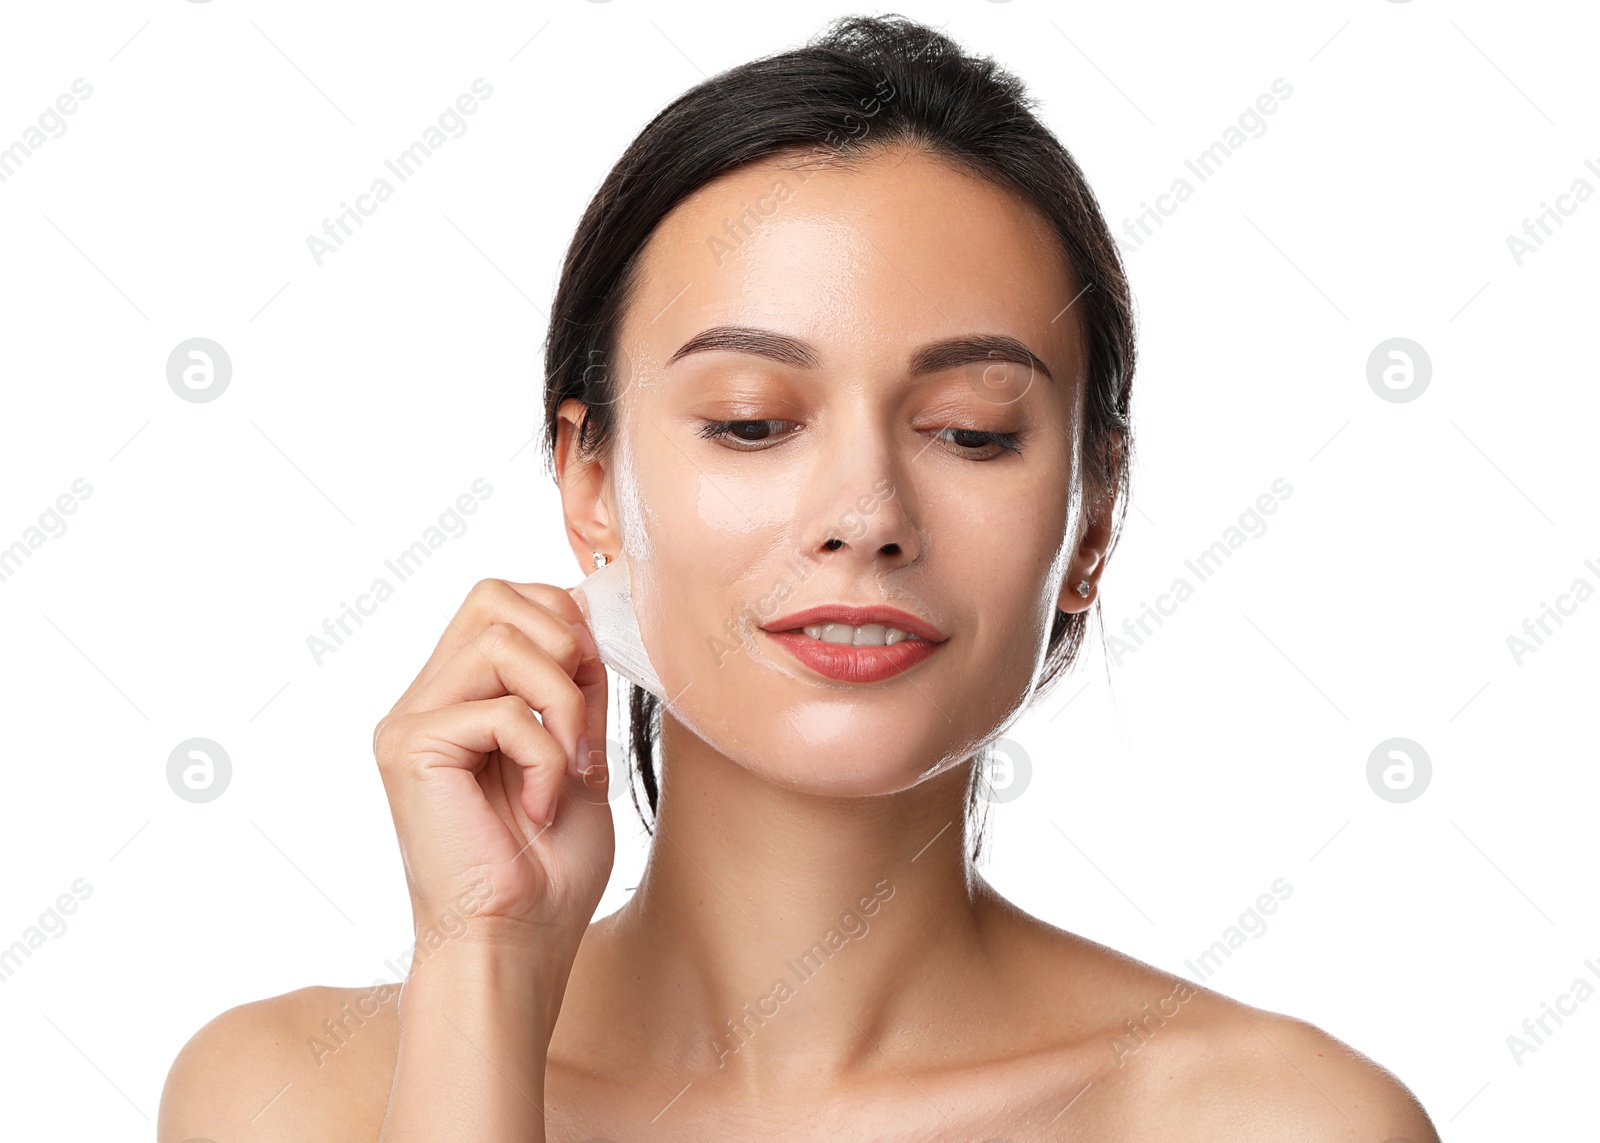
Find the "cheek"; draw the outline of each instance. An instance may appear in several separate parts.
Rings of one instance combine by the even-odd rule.
[[[683,503],[692,505],[692,512],[682,526],[695,535],[697,543],[716,547],[716,553],[726,553],[730,562],[749,568],[754,557],[782,542],[793,528],[798,495],[796,478],[786,471],[766,466],[743,478],[689,470],[692,477],[692,491],[686,488]]]
[[[633,498],[638,508],[628,526],[642,526],[646,534],[637,545],[647,555],[632,559],[634,606],[640,633],[661,683],[670,695],[683,697],[676,704],[688,722],[708,716],[700,707],[737,675],[742,633],[737,622],[755,601],[743,599],[752,569],[762,567],[781,530],[769,518],[783,506],[783,497],[769,494],[758,499],[744,481],[724,474],[712,475],[701,470],[657,433],[656,442],[633,453]]]
[[[975,660],[984,664],[982,677],[992,679],[999,690],[1010,691],[1028,687],[1030,679],[1043,665],[1057,611],[1060,585],[1072,556],[1066,521],[1068,506],[1064,491],[1050,496],[1037,488],[1029,498],[992,502],[981,525],[970,533],[966,547],[942,563],[943,576],[958,583],[957,589],[969,600],[976,625],[972,652]]]
[[[741,531],[746,519],[743,509],[735,500],[725,485],[702,473],[698,475],[696,494],[693,498],[694,508],[694,519],[692,523],[709,538],[731,536]]]
[[[929,542],[931,578],[948,597],[969,600],[973,612],[993,616],[996,621],[1030,610],[1050,591],[1047,581],[1067,545],[1066,498],[1050,494],[1030,480],[1025,489],[992,487],[946,490],[924,501],[923,519]],[[1014,618],[1004,625],[1015,626]]]

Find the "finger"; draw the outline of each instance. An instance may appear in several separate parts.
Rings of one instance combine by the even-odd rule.
[[[603,790],[609,778],[609,767],[606,749],[608,718],[609,687],[605,666],[594,652],[595,644],[592,633],[580,612],[579,621],[574,625],[580,636],[586,638],[585,653],[591,656],[581,660],[572,679],[585,700],[585,732],[579,744],[578,767],[580,780],[594,788]],[[590,782],[588,775],[591,770],[596,772],[595,782]],[[565,593],[575,609],[579,605]]]
[[[563,644],[553,651],[510,623],[496,622],[465,646],[412,696],[407,710],[416,712],[509,694],[517,696],[540,715],[541,722],[568,751],[568,772],[577,778],[581,765],[579,744],[587,730],[584,706],[587,700],[564,664],[578,659],[577,639],[570,630],[553,636]]]
[[[581,622],[583,618],[582,611],[570,593],[570,589],[563,589],[546,583],[518,583],[503,581],[514,591],[533,602],[537,603],[571,623]]]
[[[531,821],[544,824],[551,820],[566,768],[566,750],[534,716],[520,696],[502,695],[404,715],[385,725],[378,759],[386,777],[393,775],[422,781],[432,772],[443,768],[475,773],[486,757],[496,750],[522,768],[523,783],[521,802]]]
[[[582,620],[581,610],[565,591],[546,584],[512,584],[502,579],[486,578],[475,583],[454,616],[450,617],[433,651],[395,705],[395,709],[409,709],[408,700],[462,648],[476,638],[493,622],[512,622],[537,638],[541,631],[549,632],[553,638],[575,619]]]

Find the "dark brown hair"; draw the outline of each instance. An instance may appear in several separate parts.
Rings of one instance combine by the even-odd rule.
[[[1112,545],[1125,515],[1132,441],[1129,408],[1135,361],[1135,321],[1125,270],[1098,204],[1075,160],[1033,113],[1034,102],[1017,78],[986,57],[967,56],[952,39],[905,16],[839,18],[801,48],[754,60],[718,74],[690,89],[657,114],[632,142],[589,202],[566,254],[545,340],[545,460],[553,475],[560,405],[573,397],[587,406],[577,443],[583,457],[605,456],[615,438],[618,392],[612,382],[617,329],[634,291],[639,255],[657,225],[674,206],[713,179],[751,162],[796,153],[844,165],[888,145],[913,146],[972,171],[1030,202],[1049,221],[1080,287],[1073,308],[1088,351],[1083,433],[1085,470],[1095,491],[1116,490]],[[630,749],[652,816],[639,812],[649,831],[659,795],[653,755],[659,733],[660,701],[629,683]],[[1056,611],[1038,694],[1054,684],[1077,656],[1090,613]],[[968,778],[968,819],[977,807],[990,756],[985,750]],[[981,852],[982,828],[972,834],[972,857]]]

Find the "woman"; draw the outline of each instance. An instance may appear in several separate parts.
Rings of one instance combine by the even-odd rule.
[[[585,569],[627,555],[637,621],[662,691],[631,691],[632,742],[654,823],[647,872],[624,908],[590,923],[612,864],[606,675],[583,611],[561,587],[483,580],[373,738],[406,864],[418,949],[403,989],[305,989],[228,1011],[197,1033],[174,1064],[161,1107],[162,1139],[885,1139],[1436,1140],[1425,1113],[1394,1077],[1311,1025],[1240,1004],[1022,913],[975,873],[972,817],[987,746],[1073,661],[1126,501],[1134,327],[1127,283],[1093,194],[1011,76],[909,20],[844,19],[807,47],[720,74],[681,97],[644,129],[590,204],[568,252],[547,339],[547,434],[572,550]]]

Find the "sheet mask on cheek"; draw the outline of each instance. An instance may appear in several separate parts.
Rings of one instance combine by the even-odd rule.
[[[619,553],[616,558],[584,579],[572,592],[588,622],[600,659],[609,668],[660,698],[665,699],[666,695],[644,645],[632,599],[630,564],[625,553]]]

